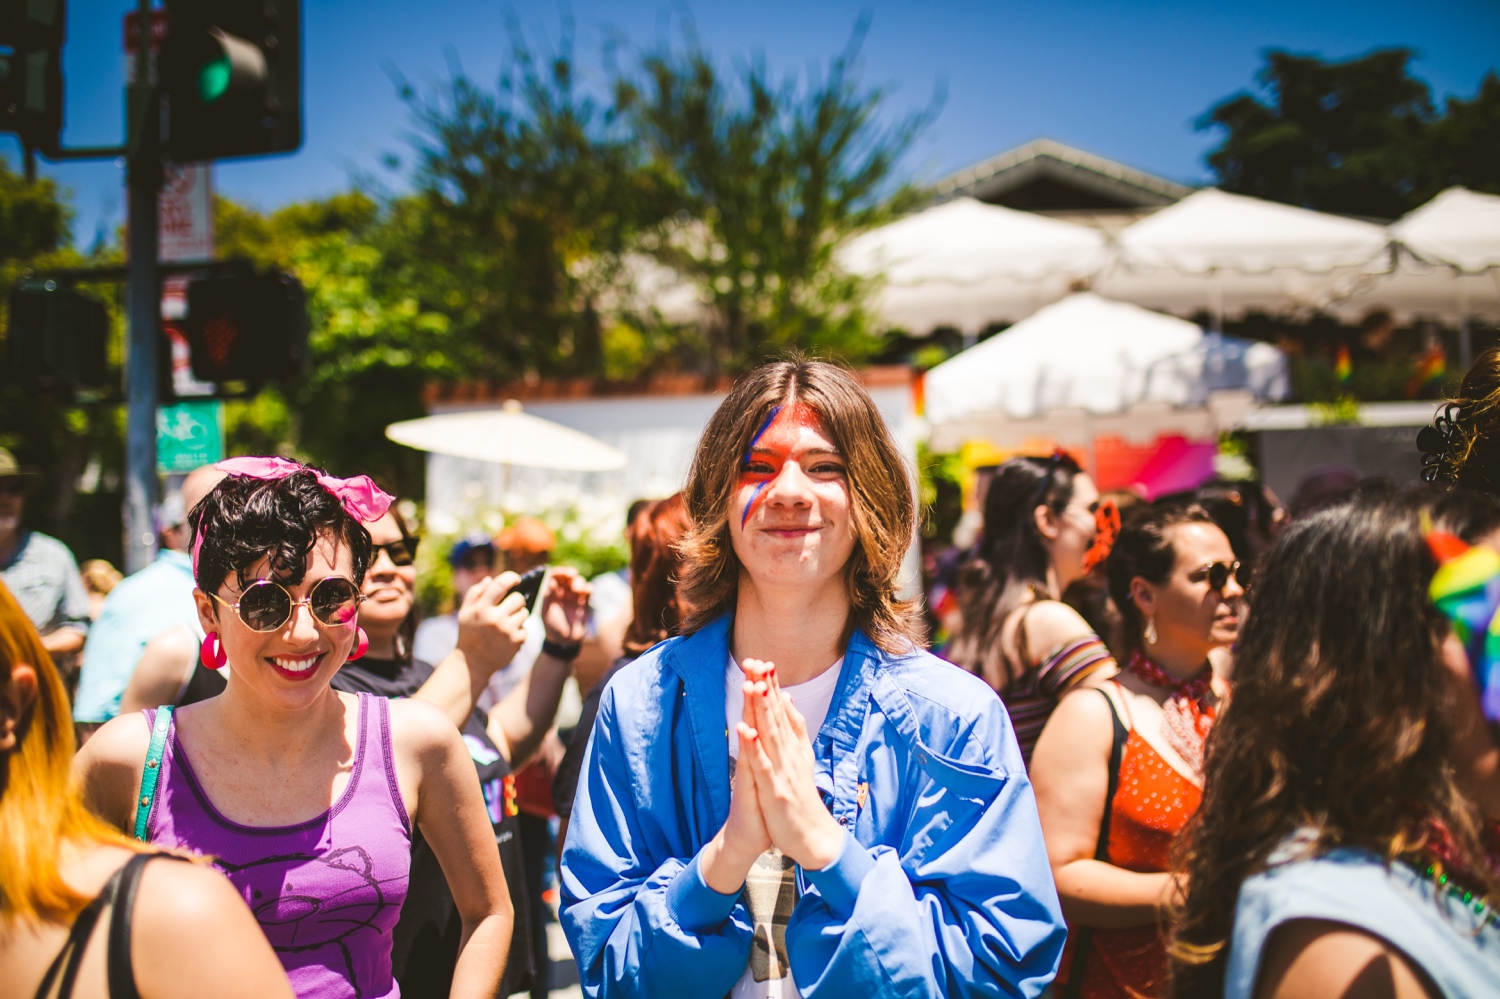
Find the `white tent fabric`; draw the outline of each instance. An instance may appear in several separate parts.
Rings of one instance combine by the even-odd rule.
[[[1390,234],[1381,226],[1207,188],[1126,228],[1117,238],[1118,253],[1094,287],[1108,297],[1178,314],[1206,311],[1220,318],[1258,310],[1276,314],[1307,312],[1328,306],[1371,282],[1371,275],[1390,269]]]
[[[1073,294],[930,370],[926,376],[927,418],[936,426],[990,411],[1018,421],[1061,408],[1111,414],[1142,403],[1162,403],[1177,406],[1202,404],[1212,390],[1250,388],[1271,398],[1285,395],[1285,362],[1273,347],[1222,338],[1206,338],[1200,328],[1187,321],[1084,292]]]
[[[506,465],[583,472],[617,470],[625,465],[628,457],[618,449],[577,430],[523,412],[520,403],[511,400],[500,409],[450,413],[394,423],[386,427],[386,436],[395,442],[427,452]]]
[[[884,324],[922,335],[946,325],[976,334],[992,323],[1016,321],[1067,294],[1078,281],[1088,279],[1103,266],[1107,252],[1106,239],[1098,230],[1029,213],[983,203],[971,198],[957,198],[858,236],[839,251],[839,264],[853,274],[884,275],[885,283],[875,307]]]
[[[1417,259],[1430,264],[1442,264],[1460,271],[1472,273],[1500,267],[1500,196],[1477,193],[1460,187],[1444,190],[1431,201],[1405,216],[1389,228],[1391,232]]]

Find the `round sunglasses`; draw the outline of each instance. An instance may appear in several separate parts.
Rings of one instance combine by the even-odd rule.
[[[209,594],[217,601],[236,612],[243,623],[253,631],[262,633],[278,630],[289,621],[296,607],[305,604],[316,621],[328,627],[348,626],[354,622],[360,604],[365,598],[350,579],[340,576],[328,576],[317,582],[306,597],[295,600],[284,586],[270,579],[258,579],[243,589],[237,602],[231,604],[214,594]]]
[[[1243,590],[1249,587],[1252,576],[1252,569],[1237,560],[1232,562],[1212,562],[1188,573],[1188,580],[1195,583],[1207,580],[1211,590],[1222,591],[1232,575]]]

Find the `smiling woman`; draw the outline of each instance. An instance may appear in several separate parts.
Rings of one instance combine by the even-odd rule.
[[[916,645],[910,605],[896,596],[896,576],[915,522],[909,471],[868,394],[848,371],[820,362],[782,362],[762,367],[737,384],[711,419],[699,444],[684,495],[693,526],[681,543],[683,634],[654,647],[614,675],[602,695],[582,771],[563,857],[563,923],[590,996],[809,997],[856,995],[1038,995],[1055,970],[1064,935],[1030,788],[1006,711],[986,684]]]
[[[392,973],[392,932],[407,892],[413,835],[419,830],[437,856],[462,916],[466,940],[454,977],[453,996],[491,996],[502,972],[511,928],[511,908],[480,790],[460,735],[442,711],[424,703],[336,692],[329,682],[349,658],[363,654],[369,640],[358,624],[372,541],[361,520],[378,520],[391,501],[366,478],[342,480],[282,459],[234,459],[218,466],[229,475],[191,512],[196,605],[205,630],[204,665],[230,668],[224,693],[173,713],[166,709],[119,717],[101,728],[74,765],[92,807],[107,820],[149,842],[211,857],[249,904],[300,997],[399,995]]]

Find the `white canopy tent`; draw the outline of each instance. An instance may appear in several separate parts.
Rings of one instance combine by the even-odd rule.
[[[1065,296],[1077,283],[1093,276],[1103,266],[1107,252],[1105,236],[1096,230],[1026,212],[986,204],[971,198],[957,198],[858,236],[839,251],[839,264],[854,274],[884,275],[885,283],[875,307],[884,324],[923,336],[944,325],[975,335],[994,322],[1014,322]]]
[[[925,386],[927,417],[934,427],[933,445],[943,448],[960,445],[969,428],[990,428],[999,421],[1029,421],[1057,411],[1096,415],[1118,414],[1142,406],[1161,416],[1176,407],[1199,407],[1196,413],[1177,420],[1194,433],[1207,424],[1202,409],[1216,393],[1231,392],[1264,400],[1284,398],[1288,389],[1284,359],[1271,345],[1207,335],[1193,323],[1083,291],[1067,297],[927,372]]]
[[[1392,225],[1389,230],[1401,249],[1394,272],[1381,276],[1333,310],[1345,319],[1354,319],[1375,308],[1388,309],[1401,323],[1417,319],[1433,320],[1451,326],[1464,326],[1471,318],[1500,324],[1500,196],[1481,194],[1458,187],[1448,189]]]
[[[1372,276],[1391,269],[1391,236],[1382,226],[1207,188],[1126,228],[1117,238],[1117,253],[1094,287],[1107,297],[1181,315],[1206,311],[1220,320],[1254,311],[1288,314],[1324,309],[1371,282]]]

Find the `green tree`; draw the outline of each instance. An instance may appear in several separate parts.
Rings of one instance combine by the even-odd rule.
[[[1447,98],[1444,115],[1433,124],[1430,131],[1432,187],[1439,190],[1454,185],[1462,185],[1478,191],[1500,194],[1500,77],[1491,71],[1484,77],[1473,99]]]
[[[897,162],[936,113],[937,103],[882,127],[885,91],[860,85],[857,60],[865,28],[861,22],[846,49],[832,59],[823,75],[800,88],[796,77],[775,81],[760,60],[747,63],[729,80],[688,29],[682,49],[666,44],[644,55],[639,72],[616,78],[617,105],[628,117],[651,171],[668,179],[675,213],[641,244],[660,261],[691,280],[710,307],[707,363],[715,368],[741,369],[790,346],[860,361],[879,347],[864,306],[872,284],[837,268],[833,251],[849,234],[885,221],[918,201],[917,189],[894,180]]]
[[[1198,121],[1199,129],[1222,128],[1225,133],[1222,143],[1206,156],[1223,189],[1325,211],[1395,218],[1433,195],[1427,156],[1427,131],[1435,115],[1428,85],[1410,75],[1411,49],[1398,48],[1377,51],[1341,62],[1270,49],[1256,78],[1265,96],[1242,91],[1213,106]]]

